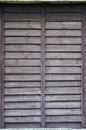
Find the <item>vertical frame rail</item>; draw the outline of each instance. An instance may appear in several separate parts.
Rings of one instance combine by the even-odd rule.
[[[82,14],[82,127],[85,128],[86,128],[86,12],[84,7],[82,5],[82,10],[81,8]]]
[[[4,128],[4,16],[3,9],[3,5],[0,5],[0,128]]]
[[[44,6],[45,5],[41,6],[41,128],[45,128],[45,44],[46,40],[45,33],[46,35],[45,24],[46,24],[45,21],[45,7]]]

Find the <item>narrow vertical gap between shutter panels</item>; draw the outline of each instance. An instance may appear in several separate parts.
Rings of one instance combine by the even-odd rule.
[[[45,36],[45,9],[44,4],[41,8],[41,128],[45,128],[45,39],[46,41]]]
[[[0,5],[0,128],[4,128],[4,16],[3,9],[3,5]]]
[[[82,12],[82,127],[85,128],[86,126],[86,100],[85,102],[86,98],[86,71],[85,73],[86,69],[86,60],[85,62],[86,58],[86,38],[85,34],[86,36],[85,30],[86,32],[86,12],[84,7],[82,5],[82,10],[81,8]]]

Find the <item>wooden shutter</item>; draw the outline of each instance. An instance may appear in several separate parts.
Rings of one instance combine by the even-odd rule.
[[[40,87],[41,81],[41,23],[40,8],[35,6],[15,7],[13,5],[12,9],[11,7],[7,7],[5,10],[5,127],[8,128],[21,128],[40,127],[41,123],[41,110],[40,106],[41,100],[41,85]]]
[[[0,15],[0,57],[0,73],[1,71],[0,80],[0,107],[0,124],[0,128],[4,127],[7,128],[32,128],[30,127],[39,128],[50,128],[66,127],[77,128],[86,127],[85,92],[85,32],[86,24],[85,7],[78,5],[13,5],[7,6],[5,4],[4,15],[1,8]],[[4,34],[3,31],[3,21],[4,23]],[[4,92],[2,91],[4,87]]]
[[[58,8],[54,6],[51,7],[47,7],[46,10],[46,127],[52,128],[56,127],[80,128],[81,126],[81,38],[82,34],[81,29],[81,15],[79,11],[79,7],[75,6],[76,7],[64,6],[58,6]]]

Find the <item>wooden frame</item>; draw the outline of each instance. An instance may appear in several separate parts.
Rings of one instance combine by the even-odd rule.
[[[41,127],[44,128],[45,128],[45,121],[46,123],[45,118],[45,40],[46,42],[45,33],[45,12],[44,8],[46,7],[42,6],[41,15]]]
[[[3,22],[4,22],[3,18],[4,16],[3,9],[3,5],[0,5],[0,128],[4,128],[4,26]]]
[[[85,63],[86,57],[86,31],[85,33],[86,29],[86,13],[85,9],[86,7],[82,6],[82,10],[81,8],[82,14],[82,127],[85,128],[86,128],[86,100],[85,102],[86,98],[86,61]]]

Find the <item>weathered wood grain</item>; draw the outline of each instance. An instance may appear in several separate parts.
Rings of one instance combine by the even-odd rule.
[[[77,116],[79,115],[75,116],[46,116],[46,122],[68,122],[66,123],[71,122],[71,123],[74,122],[81,122],[81,116]]]
[[[38,59],[40,58],[40,53],[36,52],[38,53],[28,52],[15,52],[17,53],[13,52],[8,52],[6,53],[5,54],[5,58],[9,58],[16,59],[20,58],[21,60],[21,58],[24,59],[35,59],[33,58]]]
[[[46,102],[46,108],[50,108],[57,109],[61,108],[62,109],[66,109],[69,108],[67,109],[75,108],[79,108],[79,110],[81,106],[80,102]]]
[[[68,44],[71,45],[69,44],[76,45],[76,44],[79,45],[77,44],[81,45],[82,41],[81,43],[81,38],[79,37],[46,37],[46,44],[58,44],[62,45],[66,44],[64,45]]]
[[[5,103],[5,109],[9,110],[10,109],[14,109],[12,110],[19,109],[26,109],[24,110],[29,109],[36,109],[41,107],[40,102],[28,102],[24,103],[25,102],[21,103]]]
[[[5,90],[5,94],[8,95],[26,95],[24,94],[28,95],[26,94],[30,95],[28,94],[32,95],[37,94],[41,94],[40,88],[20,88],[22,89],[18,88],[6,88]]]
[[[25,44],[23,45],[28,44],[28,45],[31,44],[41,44],[41,37],[30,37],[32,36],[28,37],[23,36],[25,37],[21,36],[23,37],[12,37],[8,36],[10,37],[5,37],[5,44],[18,44],[16,45],[20,44],[18,45]]]
[[[62,87],[57,87],[56,89],[56,86],[54,90],[54,86],[52,89],[52,87],[50,88],[46,88],[46,94],[55,94],[53,95],[58,94],[68,94],[66,95],[71,94],[80,94],[81,92],[81,87],[64,87],[66,88]]]
[[[11,36],[9,37],[13,36],[17,36],[19,37],[22,36],[20,37],[25,36],[23,37],[36,36],[34,37],[38,36],[41,36],[41,31],[39,30],[5,30],[5,36]]]
[[[59,86],[64,87],[70,87],[81,86],[81,81],[61,81],[63,82],[59,81],[54,81],[56,82],[52,81],[53,82],[50,81],[48,82],[46,82],[46,87],[61,87]]]
[[[46,81],[61,81],[59,80],[64,81],[69,81],[67,80],[71,81],[73,80],[76,81],[80,81],[81,79],[81,75],[65,75],[67,74],[63,75],[60,74],[58,75],[53,74],[55,75],[48,74],[50,75],[46,75]]]
[[[46,58],[48,58],[51,59],[52,58],[54,59],[54,58],[57,58],[58,59],[58,58],[64,58],[67,59],[68,57],[69,59],[72,58],[73,59],[73,58],[81,59],[81,53],[60,53],[59,51],[58,53],[46,53]],[[8,54],[10,54],[8,53]],[[9,55],[8,56],[9,56]]]
[[[34,109],[36,110],[31,109],[33,110],[5,110],[5,116],[9,116],[10,118],[10,116],[14,117],[18,116],[16,117],[20,116],[22,117],[23,116],[38,116],[42,113],[40,113],[40,109]]]
[[[35,4],[31,5],[24,5],[26,6],[22,5],[24,6],[20,5],[22,6],[16,5],[9,5],[5,7],[5,14],[6,12],[19,13],[17,12],[22,13],[27,13],[34,12],[32,13],[36,12],[40,13],[40,6],[38,5],[33,5]]]
[[[62,12],[64,13],[46,13],[46,21],[55,21],[53,22],[62,21],[69,21],[71,22],[74,21],[72,22],[77,21],[81,21],[81,14],[79,13],[66,13]]]
[[[5,45],[5,51],[8,52],[40,52],[41,51],[40,46],[41,45]],[[76,47],[75,46],[75,48],[76,48]]]
[[[31,59],[33,60],[29,59],[28,60],[26,59],[5,59],[5,66],[11,66],[16,67],[17,66],[21,67],[26,66],[27,67],[32,66],[33,67],[37,66],[41,66],[41,62],[39,58],[39,60],[35,59]]]
[[[23,22],[19,21],[21,22],[15,22],[17,21],[13,22],[8,21],[8,23],[6,20],[5,25],[5,27],[3,28],[8,29],[41,29],[41,27],[40,22],[32,22],[26,21],[28,22]],[[76,26],[78,26],[77,24]]]
[[[58,67],[59,66],[64,67],[68,66],[66,67],[70,66],[75,67],[76,66],[81,67],[81,60],[77,59],[73,60],[75,59],[70,60],[72,59],[64,60],[66,59],[61,60],[63,59],[60,60],[60,59],[55,60],[53,59],[51,60],[46,60],[46,66],[53,67],[51,66],[55,67],[54,66]]]
[[[17,87],[22,88],[20,87],[25,88],[28,87],[26,88],[31,87],[32,88],[37,87],[41,87],[40,82],[27,82],[21,81],[23,82],[5,82],[5,88],[19,88]]]
[[[50,36],[55,37],[55,36],[60,37],[64,36],[62,37],[68,36],[72,36],[73,37],[77,36],[77,37],[82,35],[81,31],[79,30],[46,30],[46,36]]]
[[[40,122],[41,121],[40,116],[35,116],[37,117],[34,116],[32,117],[21,117],[23,118],[19,117],[5,117],[5,123],[17,123],[21,122],[22,123],[26,123],[26,122],[28,123],[31,122],[29,123],[34,122],[32,123],[36,122]]]
[[[50,101],[48,102],[52,101],[51,102],[57,101],[56,102],[68,101],[72,102],[70,101],[77,101],[77,102],[81,100],[81,95],[80,94],[76,95],[73,94],[75,93],[69,95],[65,94],[63,95],[59,95],[55,94],[57,95],[51,95],[53,94],[46,95],[46,101]]]
[[[61,127],[65,128],[69,128],[76,129],[74,128],[79,129],[81,128],[81,122],[77,122],[79,121],[75,122],[70,122],[72,123],[65,122],[55,123],[57,122],[50,123],[52,122],[48,123],[50,122],[46,123],[46,128],[52,128],[50,127],[55,128],[63,128]]]
[[[41,101],[40,95],[37,94],[33,95],[34,94],[30,95],[26,96],[28,95],[5,95],[5,102],[7,102],[11,103],[9,102],[13,103],[16,102],[14,103],[19,102],[23,102],[21,103],[28,102],[37,102]]]
[[[46,115],[66,115],[64,116],[69,115],[77,115],[75,116],[80,115],[81,115],[81,110],[79,109],[47,109],[46,111]]]
[[[49,74],[61,74],[59,73],[68,74],[81,74],[81,67],[46,67],[46,73]]]
[[[81,52],[81,46],[79,45],[55,45],[51,44],[53,45],[46,45],[46,51],[49,52]]]
[[[19,74],[21,75],[5,75],[5,81],[40,81],[41,80],[41,76],[39,75],[23,75]]]
[[[81,29],[81,22],[46,22],[46,29],[56,29],[54,30],[59,29],[75,29],[73,30],[77,29],[75,30],[80,29]]]
[[[5,67],[5,73],[8,74],[41,74],[41,68],[39,67]]]
[[[28,123],[30,122],[27,123],[23,122],[24,123],[21,122],[19,123],[5,123],[5,128],[16,128],[17,125],[17,128],[40,128],[40,124],[42,123],[37,122],[39,123],[35,122],[37,123],[32,122]]]
[[[18,13],[13,13],[9,12],[11,13],[5,13],[5,20],[8,21],[6,20],[17,21],[28,21],[26,20],[31,21],[40,21],[40,13],[20,13],[22,12]]]

